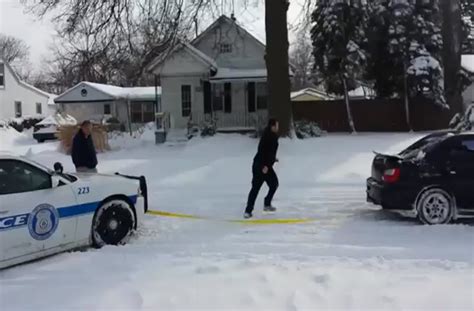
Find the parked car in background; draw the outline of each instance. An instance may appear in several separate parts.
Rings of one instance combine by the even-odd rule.
[[[57,114],[55,115],[49,116],[38,123],[34,127],[33,138],[40,143],[49,140],[56,140],[58,131],[61,125],[74,125],[78,123],[72,116],[66,115]]]
[[[474,217],[474,132],[441,131],[426,136],[398,154],[392,155],[376,154],[372,167],[372,175],[367,181],[367,200],[377,205],[381,205],[384,210],[394,211],[403,215],[416,217],[425,224],[445,224],[462,217]]]

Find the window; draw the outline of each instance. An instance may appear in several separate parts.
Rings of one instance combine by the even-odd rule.
[[[213,84],[213,94],[212,105],[213,111],[222,111],[223,109],[223,103],[224,89],[223,84],[217,83],[218,84]]]
[[[109,104],[104,104],[104,115],[110,115],[111,113],[111,105]]]
[[[143,123],[145,123],[154,122],[155,120],[154,106],[154,102],[147,102],[142,104],[143,110]]]
[[[154,102],[147,101],[149,102],[132,102],[131,105],[131,117],[132,123],[145,123],[154,122]]]
[[[21,161],[11,160],[0,160],[0,195],[19,193],[42,190],[52,188],[51,176],[48,173]]]
[[[14,102],[15,108],[14,106],[15,110],[15,117],[19,118],[20,117],[22,116],[22,103],[20,101],[16,101]]]
[[[228,53],[232,53],[232,44],[226,43],[223,43],[219,44],[219,52],[223,54]]]
[[[463,140],[462,144],[467,151],[470,152],[474,152],[474,138],[469,139]]]
[[[255,94],[256,94],[255,86],[255,82],[249,82],[247,86],[248,105],[248,112],[256,112]]]
[[[182,109],[182,116],[185,117],[189,117],[191,114],[191,86],[189,85],[182,85],[181,89]]]
[[[256,94],[257,98],[257,110],[265,110],[268,108],[267,101],[267,84],[265,83],[257,83],[257,90]]]
[[[42,113],[42,104],[40,103],[36,103],[36,114],[37,114],[41,115]]]
[[[225,83],[224,86],[224,111],[227,113],[231,113],[232,111],[232,87],[231,83]]]
[[[4,76],[5,76],[4,72],[5,70],[5,66],[2,62],[0,65],[0,88],[4,87],[5,85],[5,81]]]

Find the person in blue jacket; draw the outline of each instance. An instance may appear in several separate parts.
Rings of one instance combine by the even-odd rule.
[[[279,161],[276,157],[278,146],[278,139],[279,123],[276,119],[272,118],[268,120],[268,124],[264,131],[259,143],[257,153],[254,158],[252,169],[253,174],[252,187],[250,191],[244,216],[246,219],[251,218],[255,202],[261,187],[264,182],[268,185],[269,191],[264,201],[264,211],[269,212],[275,212],[276,208],[272,206],[272,199],[279,185],[278,178],[273,168],[274,163]]]
[[[93,173],[97,173],[96,167],[98,163],[95,149],[91,134],[92,134],[92,123],[87,120],[82,123],[80,128],[73,140],[71,156],[77,172]]]

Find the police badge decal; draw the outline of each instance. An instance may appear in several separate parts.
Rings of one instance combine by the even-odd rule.
[[[29,216],[28,219],[28,226],[30,234],[34,239],[39,240],[43,240],[47,239],[53,235],[57,228],[59,223],[59,214],[57,210],[51,205],[47,204],[42,204],[37,206]]]

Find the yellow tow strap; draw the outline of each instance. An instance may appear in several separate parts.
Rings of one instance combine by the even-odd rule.
[[[299,224],[313,222],[316,220],[314,219],[306,218],[296,219],[298,218],[290,219],[259,219],[237,220],[229,220],[215,219],[186,214],[176,213],[161,211],[153,210],[149,210],[147,213],[151,215],[166,217],[177,218],[191,219],[198,220],[219,221],[223,222],[244,224],[253,225],[262,225],[285,224]]]

